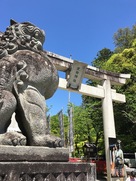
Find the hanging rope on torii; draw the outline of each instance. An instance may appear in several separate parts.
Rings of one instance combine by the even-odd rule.
[[[111,88],[111,85],[122,85],[126,83],[126,79],[130,79],[130,74],[126,74],[114,73],[99,69],[81,62],[75,61],[71,59],[55,54],[51,52],[46,52],[48,56],[56,67],[58,71],[61,71],[66,73],[66,78],[59,78],[59,88],[74,92],[80,93],[80,94],[98,98],[102,99],[103,122],[104,128],[105,151],[106,156],[107,176],[107,180],[110,181],[111,179],[110,161],[109,142],[109,138],[116,138],[115,124],[114,120],[113,101],[121,103],[125,103],[126,99],[124,94],[117,93],[116,90]],[[83,78],[87,78],[91,80],[98,80],[102,82],[102,85],[99,85],[96,87],[83,84],[82,81]]]

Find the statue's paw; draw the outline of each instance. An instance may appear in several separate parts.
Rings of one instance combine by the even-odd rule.
[[[53,148],[58,147],[62,147],[63,145],[62,140],[58,137],[51,135],[46,135],[46,142],[48,147],[55,147]]]
[[[20,133],[18,132],[6,132],[8,133],[0,134],[0,145],[4,145],[19,146],[25,146],[26,144],[26,137]]]
[[[63,146],[62,140],[59,138],[55,136],[47,134],[47,135],[42,136],[40,135],[41,136],[36,136],[34,140],[29,144],[32,146],[43,146],[52,148],[61,147]]]

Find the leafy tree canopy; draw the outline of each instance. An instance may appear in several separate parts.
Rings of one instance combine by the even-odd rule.
[[[103,64],[110,58],[113,53],[110,49],[106,48],[104,48],[97,53],[97,57],[95,59],[92,63],[92,65],[99,68],[102,67]]]
[[[134,25],[132,29],[127,28],[123,29],[119,29],[115,34],[114,36],[116,48],[112,55],[103,63],[100,62],[100,68],[106,70],[118,73],[127,73],[131,74],[131,78],[127,80],[126,84],[122,86],[114,86],[118,93],[119,92],[126,95],[126,103],[124,104],[114,103],[114,112],[116,127],[117,137],[121,139],[124,144],[124,150],[127,152],[135,152],[136,148],[136,137],[134,133],[134,131],[136,128],[136,25]],[[131,145],[132,140],[133,140],[133,144]],[[97,64],[98,62],[99,56],[97,60]],[[129,143],[128,139],[131,139]],[[127,139],[126,138],[127,135]]]
[[[113,37],[115,46],[116,48],[115,47],[115,52],[122,52],[122,50],[124,50],[126,48],[131,48],[133,43],[134,39],[136,39],[136,25],[133,25],[132,29],[128,28],[129,27],[125,28],[121,28],[115,33]]]

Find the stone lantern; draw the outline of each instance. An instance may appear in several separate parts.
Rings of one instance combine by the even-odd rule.
[[[97,152],[97,148],[95,144],[93,143],[85,143],[83,147],[84,157],[88,159],[86,160],[95,159],[96,159]]]

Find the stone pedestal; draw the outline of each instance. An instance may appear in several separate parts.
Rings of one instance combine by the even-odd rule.
[[[72,163],[68,162],[69,157],[68,154],[68,150],[64,148],[56,148],[34,147],[20,147],[0,146],[0,181],[95,181],[96,179],[96,173],[95,164],[85,163]]]

